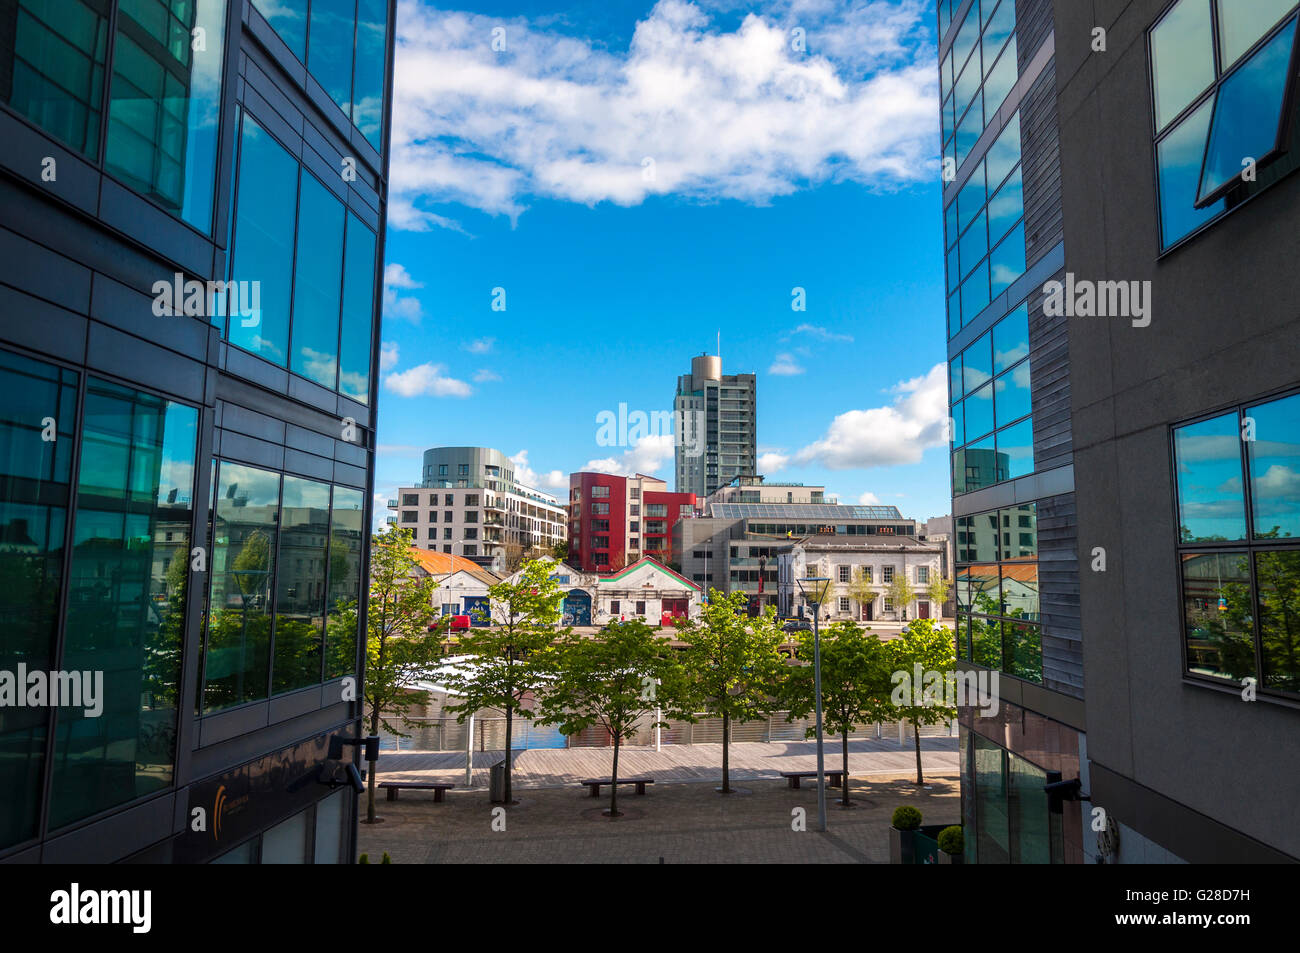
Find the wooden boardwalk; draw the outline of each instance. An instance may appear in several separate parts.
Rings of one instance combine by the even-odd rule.
[[[580,747],[563,749],[535,749],[515,751],[512,785],[519,789],[556,787],[610,774],[613,747]],[[649,775],[661,783],[715,781],[720,779],[722,750],[720,743],[665,746],[657,753],[653,747],[624,747],[620,749],[619,776]],[[741,742],[730,745],[730,773],[733,781],[779,778],[781,771],[816,770],[816,746],[814,741],[765,743]],[[446,781],[465,787],[465,752],[384,752],[376,765],[379,780]],[[910,738],[902,748],[896,740],[852,740],[849,745],[849,772],[856,777],[915,772],[915,754]],[[923,737],[921,742],[923,769],[926,774],[953,775],[958,771],[957,737]],[[473,752],[472,788],[487,788],[490,766],[502,760],[503,751]],[[825,767],[838,768],[842,764],[839,738],[828,738],[825,745]]]

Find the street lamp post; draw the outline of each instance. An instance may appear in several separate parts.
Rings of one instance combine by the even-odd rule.
[[[814,642],[814,677],[816,732],[818,805],[819,831],[825,832],[827,828],[823,735],[822,699],[820,669],[819,617],[820,607],[826,597],[831,581],[828,577],[807,577],[796,580],[805,601],[812,607]],[[846,776],[842,782],[847,785],[848,781]]]

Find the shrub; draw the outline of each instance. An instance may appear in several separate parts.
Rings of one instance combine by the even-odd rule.
[[[391,857],[387,851],[384,851],[381,860],[381,864],[391,864],[392,862]]]
[[[905,805],[895,809],[892,816],[892,825],[899,830],[914,830],[920,827],[922,820],[922,814],[918,809]]]
[[[946,828],[940,832],[937,838],[938,848],[950,855],[961,855],[964,851],[964,836],[962,826],[954,825]]]
[[[370,862],[369,858],[367,853],[362,853],[359,857],[357,863],[360,864],[369,864]]]

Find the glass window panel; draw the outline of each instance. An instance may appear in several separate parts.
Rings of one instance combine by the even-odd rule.
[[[183,3],[163,3],[158,0],[138,0],[121,4],[117,24],[105,159],[107,169],[134,189],[206,234],[211,230],[220,119],[226,0],[195,0]],[[191,36],[194,29],[204,30],[204,50],[193,50]]]
[[[947,31],[951,23],[951,11],[948,0],[939,0],[938,6],[939,20],[939,37],[942,38]]]
[[[1040,617],[1038,571],[1037,563],[1032,561],[1001,564],[1001,610],[998,614],[1011,618],[1027,621],[1037,621]]]
[[[1222,212],[1225,204],[1221,200],[1204,209],[1195,209],[1199,180],[1214,100],[1212,95],[1158,144],[1159,190],[1163,247],[1167,248]]]
[[[224,461],[219,465],[211,572],[210,613],[206,640],[204,708],[209,711],[267,697],[273,582],[279,509],[280,474]]]
[[[1003,0],[988,19],[982,42],[984,69],[986,74],[992,71],[994,60],[1008,39],[1013,35],[1015,28],[1015,0]],[[986,2],[985,7],[991,6]]]
[[[1263,688],[1300,695],[1300,551],[1292,551],[1262,552],[1256,554],[1256,577],[1259,593],[1259,623],[1263,672]]]
[[[1246,409],[1246,417],[1254,422],[1254,440],[1245,441],[1250,472],[1253,515],[1253,534],[1261,538],[1300,537],[1300,394]]]
[[[964,117],[960,120],[955,138],[956,148],[956,162],[959,168],[964,162],[977,143],[984,127],[982,104],[982,93],[977,93],[973,102]]]
[[[950,392],[952,400],[959,400],[964,393],[962,356],[959,355],[950,362]]]
[[[1240,458],[1242,441],[1238,415],[1234,412],[1179,428],[1174,433],[1175,468],[1179,508],[1179,539],[1183,542],[1242,539],[1247,534]]]
[[[309,858],[307,834],[308,830],[307,811],[302,811],[268,830],[262,835],[261,864],[306,864]]]
[[[1290,73],[1290,66],[1296,31],[1296,19],[1292,21],[1220,85],[1197,200],[1203,200],[1222,187],[1239,178],[1243,171],[1243,162],[1248,159],[1259,161],[1279,147],[1281,136],[1281,116]]]
[[[964,403],[958,403],[952,407],[953,429],[951,437],[951,442],[953,446],[962,446],[965,442]]]
[[[980,32],[980,25],[978,3],[972,3],[966,16],[962,23],[954,40],[952,50],[954,58],[954,67],[958,72],[963,67],[972,51],[978,47]]]
[[[326,573],[329,550],[330,485],[286,475],[283,479],[280,525],[274,637],[273,694],[320,683],[321,679],[321,658],[326,596]]]
[[[970,622],[968,616],[958,615],[955,627],[955,644],[957,658],[968,662],[971,658],[970,645]]]
[[[1002,635],[1000,622],[973,615],[970,620],[971,662],[997,671],[1002,668]],[[991,598],[985,594],[985,598]]]
[[[982,437],[994,430],[993,388],[991,384],[978,389],[968,397],[964,404],[966,432],[971,439]]]
[[[988,207],[989,234],[990,242],[996,243],[1024,216],[1023,199],[1023,190],[1021,168],[1017,167],[999,191],[990,201]]]
[[[1163,129],[1215,81],[1215,63],[1212,42],[1210,0],[1181,0],[1168,13],[1151,33],[1151,56],[1157,129]]]
[[[1038,625],[1016,622],[1002,622],[1002,651],[1003,671],[1010,675],[1032,682],[1041,684],[1042,678],[1041,630]],[[1042,794],[1041,782],[1037,793]]]
[[[378,152],[382,148],[387,12],[387,0],[358,0],[357,9],[356,44],[352,122]]]
[[[339,790],[319,801],[316,806],[315,841],[314,864],[339,864],[343,862],[342,847],[346,840],[345,825],[346,791]]]
[[[968,107],[975,98],[980,89],[982,78],[980,70],[979,56],[972,58],[958,78],[956,83],[954,104],[956,117],[960,120],[964,119]],[[982,126],[982,111],[974,120]]]
[[[308,0],[253,0],[254,4],[265,17],[280,37],[299,60],[306,61],[306,47]]]
[[[954,111],[954,102],[953,97],[945,92],[945,97],[941,110],[942,141],[946,143],[952,135],[955,128]]]
[[[1017,363],[1029,355],[1028,306],[1026,302],[998,323],[992,331],[993,359],[995,371],[1000,372]]]
[[[342,203],[313,176],[303,170],[301,174],[295,266],[292,329],[292,370],[332,390],[336,387],[337,375],[341,281],[343,258],[344,208]]]
[[[255,837],[250,839],[221,855],[210,862],[211,864],[230,865],[250,865],[256,863],[256,848],[258,839]]]
[[[1006,467],[1000,463],[995,452],[995,438],[991,435],[965,448],[965,473],[964,483],[966,492],[977,490],[1005,480]],[[968,408],[967,434],[971,433]]]
[[[976,861],[981,864],[1004,864],[1010,862],[1010,820],[1007,808],[1007,779],[1003,749],[972,732],[974,743],[974,790],[975,810],[978,821],[975,843]]]
[[[189,565],[198,414],[196,409],[106,382],[89,381],[83,410],[82,467],[79,475],[62,670],[102,672],[102,694],[93,717],[84,706],[59,707],[50,798],[50,827],[57,827],[168,787],[172,783]]]
[[[347,396],[362,403],[369,403],[372,334],[375,322],[374,303],[376,236],[355,215],[348,213],[347,242],[344,273],[339,391]]]
[[[960,294],[952,294],[948,300],[948,329],[950,338],[956,335],[961,330],[961,319]]]
[[[239,192],[236,211],[232,279],[257,283],[257,305],[247,317],[232,315],[229,321],[228,340],[282,367],[287,361],[298,169],[295,159],[246,113],[241,142]]]
[[[1046,779],[1045,773],[1024,759],[1008,752],[1009,781],[1008,812],[1012,834],[1010,864],[1047,864],[1052,862],[1052,828],[1049,802],[1044,790]],[[1041,673],[1039,678],[1029,679],[1041,683]]]
[[[360,596],[362,547],[366,539],[363,522],[364,493],[358,490],[335,486],[331,514],[331,536],[329,558],[329,583],[325,678],[334,679],[355,672],[358,622],[356,609]]]
[[[1007,236],[991,254],[989,266],[991,285],[991,295],[995,297],[1003,292],[1023,274],[1026,266],[1024,225],[1022,224]]]
[[[1008,372],[998,377],[995,383],[995,412],[998,426],[1003,427],[1031,413],[1030,366],[1027,360]]]
[[[1253,630],[1253,614],[1248,555],[1240,553],[1181,554],[1184,608],[1184,625],[1188,670],[1193,673],[1238,680],[1248,677],[1257,678]]]
[[[963,545],[968,559],[958,561],[993,562],[999,559],[999,536],[998,515],[996,511],[967,517],[967,539]],[[987,607],[975,611],[995,613],[997,607]]]
[[[962,290],[962,320],[963,326],[974,320],[988,305],[990,301],[989,288],[989,267],[986,259],[963,285]]]
[[[963,364],[963,374],[966,392],[970,392],[990,381],[993,377],[991,347],[991,333],[987,333],[965,350],[961,356]]]
[[[945,213],[945,234],[947,247],[954,247],[957,243],[960,232],[958,217],[958,200],[954,199],[947,207]]]
[[[5,4],[5,41],[0,52],[0,95],[9,107],[72,149],[93,159],[98,153],[110,3],[105,0],[11,0]]]
[[[307,64],[312,75],[321,85],[332,100],[338,104],[346,116],[351,117],[352,74],[356,12],[356,0],[312,0],[310,8],[309,46]]]
[[[984,95],[989,122],[992,122],[994,112],[1001,107],[1018,80],[1017,47],[1016,37],[1012,36],[984,83]]]
[[[947,292],[950,294],[957,290],[961,276],[959,247],[955,246],[948,251],[947,260]]]
[[[1032,419],[1027,419],[997,433],[997,464],[1003,480],[1016,478],[1034,473],[1034,460]]]
[[[1296,7],[1296,0],[1249,0],[1245,3],[1238,0],[1218,0],[1219,32],[1222,67],[1225,71],[1282,19],[1283,15]]]
[[[58,623],[71,470],[70,463],[77,412],[76,374],[0,350],[0,632],[0,671],[15,672],[21,663],[30,671],[50,671]],[[37,835],[49,718],[48,707],[6,707],[0,717],[0,804],[0,849]],[[49,440],[43,438],[47,420],[52,421]]]
[[[952,60],[951,50],[944,58],[942,62],[940,71],[941,89],[941,97],[948,101],[953,85]]]
[[[963,235],[959,245],[960,249],[959,254],[963,278],[988,254],[987,224],[985,214],[981,213]]]
[[[988,182],[995,189],[1003,182],[1014,167],[1021,162],[1020,119],[1018,111],[990,148],[986,159]]]
[[[1037,559],[1036,504],[1030,503],[999,510],[1001,542],[999,543],[1001,559],[1005,562]]]

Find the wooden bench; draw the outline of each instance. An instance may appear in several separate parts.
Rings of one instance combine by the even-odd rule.
[[[801,778],[814,778],[818,775],[816,770],[806,771],[780,772],[781,776],[787,779],[790,789],[799,789]],[[829,787],[840,787],[844,773],[841,769],[825,769],[823,773],[827,776]]]
[[[620,778],[617,783],[621,785],[628,784],[636,784],[636,795],[646,795],[646,785],[654,783],[654,779],[647,777],[637,778]],[[590,779],[579,782],[581,785],[589,787],[591,791],[591,798],[599,797],[601,786],[609,786],[612,782],[610,778],[604,779]]]
[[[455,787],[454,783],[436,782],[398,781],[385,781],[378,784],[379,788],[387,789],[387,801],[394,801],[398,800],[398,794],[401,789],[434,790],[434,802],[443,802],[445,791]]]

